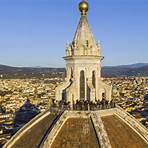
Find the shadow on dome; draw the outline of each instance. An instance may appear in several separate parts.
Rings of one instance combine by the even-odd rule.
[[[26,100],[26,101],[15,114],[14,123],[14,131],[13,135],[14,134],[20,129],[27,123],[37,115],[41,112],[40,111],[38,107],[31,103],[29,99]]]

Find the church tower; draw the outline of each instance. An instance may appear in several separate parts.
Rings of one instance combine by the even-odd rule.
[[[102,81],[101,74],[101,60],[102,62],[103,58],[101,55],[101,48],[100,43],[97,43],[93,35],[87,20],[87,13],[89,9],[89,7],[88,3],[84,0],[79,4],[79,9],[81,13],[81,17],[73,40],[71,44],[67,44],[66,51],[66,55],[64,58],[66,62],[66,68],[67,76],[64,83],[60,85],[56,88],[56,100],[59,101],[64,100],[68,102],[74,103],[78,100],[86,100],[94,102],[98,100],[106,99],[110,101],[111,97],[112,87],[106,84]]]

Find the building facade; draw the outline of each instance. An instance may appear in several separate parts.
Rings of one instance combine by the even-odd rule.
[[[56,100],[58,101],[65,100],[66,102],[75,103],[78,99],[78,101],[82,100],[94,102],[98,100],[106,99],[110,101],[111,99],[112,87],[106,84],[102,81],[101,74],[101,62],[103,58],[101,54],[101,48],[100,43],[97,43],[93,35],[87,20],[87,12],[89,7],[87,2],[86,1],[82,1],[79,5],[79,9],[81,13],[81,17],[73,40],[71,44],[67,44],[66,51],[66,55],[64,58],[66,62],[66,71],[67,75],[64,83],[63,83],[56,88]]]

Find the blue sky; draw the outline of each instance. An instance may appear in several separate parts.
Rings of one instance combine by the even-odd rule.
[[[78,9],[78,4],[81,0],[0,0],[0,64],[5,64],[15,66],[35,66],[58,67],[64,67],[65,63],[62,58],[65,54],[65,50],[66,42],[71,42],[77,27],[80,16]],[[88,0],[90,7],[88,15],[88,19],[92,30],[96,39],[101,41],[103,49],[102,53],[105,57],[102,65],[111,65],[128,64],[140,62],[148,62],[148,0]]]

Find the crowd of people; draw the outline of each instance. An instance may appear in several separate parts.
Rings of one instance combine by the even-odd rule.
[[[82,110],[87,111],[92,110],[96,111],[94,110],[101,110],[113,108],[115,107],[115,102],[113,100],[109,101],[106,99],[105,99],[100,100],[102,101],[98,100],[94,102],[86,100],[77,100],[76,103],[71,104],[70,102],[66,102],[65,100],[61,100],[61,101],[55,103],[54,101],[52,107],[53,108],[57,108],[63,110]]]

